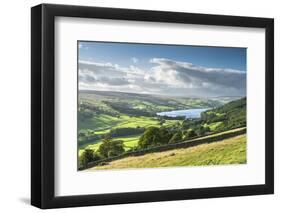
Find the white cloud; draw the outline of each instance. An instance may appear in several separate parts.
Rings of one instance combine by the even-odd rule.
[[[125,92],[148,93],[154,93],[166,95],[193,96],[218,96],[223,95],[227,96],[241,95],[245,95],[246,89],[246,72],[237,70],[205,67],[195,65],[191,63],[183,62],[162,58],[154,58],[150,60],[152,67],[146,71],[136,66],[122,67],[117,64],[105,63],[100,63],[85,61],[79,61],[79,88],[82,89],[105,90],[109,90]]]
[[[82,45],[84,44],[79,43],[78,47],[80,48],[78,49],[84,49],[88,50],[88,46]]]
[[[195,65],[191,63],[184,62],[180,62],[172,60],[160,58],[155,58],[151,60],[151,63],[155,64],[154,69],[161,70],[161,75],[163,79],[164,73],[170,74],[173,70],[174,78],[186,85],[189,84],[195,87],[203,87],[209,85],[209,86],[213,85],[217,86],[226,87],[226,89],[230,88],[241,89],[245,89],[246,83],[246,72],[237,70],[230,69],[214,68],[209,68]],[[172,76],[167,75],[170,77]]]
[[[134,64],[138,63],[138,59],[136,57],[132,57],[131,60]]]

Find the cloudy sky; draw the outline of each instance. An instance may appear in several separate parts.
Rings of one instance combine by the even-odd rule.
[[[186,97],[191,96],[205,97],[218,96],[246,96],[246,48],[226,48],[210,47],[167,45],[119,43],[101,42],[79,42],[78,44],[78,56],[79,90],[92,90],[113,91],[176,96],[182,96]]]

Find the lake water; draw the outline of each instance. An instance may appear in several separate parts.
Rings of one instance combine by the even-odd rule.
[[[179,110],[170,111],[155,113],[159,116],[176,117],[182,117],[184,116],[186,118],[200,118],[201,114],[201,112],[203,112],[210,109],[211,108],[203,108],[199,109],[195,109]]]

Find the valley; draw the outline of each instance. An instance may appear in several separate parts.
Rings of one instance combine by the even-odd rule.
[[[78,146],[79,170],[87,168],[88,163],[95,161],[104,159],[124,153],[140,150],[167,144],[177,143],[194,138],[198,138],[215,133],[246,126],[246,99],[239,97],[228,97],[200,98],[168,97],[153,95],[129,93],[117,92],[95,91],[79,91],[78,128]],[[151,167],[173,166],[175,163],[166,164],[159,161],[159,165],[147,164],[147,166],[139,166],[144,168]],[[92,169],[124,168],[112,162],[108,167],[96,167]],[[140,157],[149,159],[152,157],[148,154]],[[127,168],[134,167],[133,164],[127,163]],[[195,165],[200,164],[199,160],[197,164],[188,163],[185,165]],[[173,112],[171,116],[166,112]],[[218,161],[221,165],[224,161]],[[208,155],[203,155],[207,159]],[[191,159],[186,161],[193,162]]]

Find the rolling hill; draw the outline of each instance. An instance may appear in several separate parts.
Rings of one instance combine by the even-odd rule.
[[[189,148],[184,148],[173,150],[161,152],[151,153],[140,156],[135,156],[113,161],[108,163],[104,165],[94,167],[89,169],[88,171],[98,170],[103,169],[112,169],[135,168],[148,168],[163,167],[186,166],[200,166],[213,165],[236,164],[241,164],[246,163],[246,134],[238,136],[215,143],[204,144]]]
[[[111,144],[122,144],[121,153],[126,153],[137,150],[174,143],[178,143],[195,138],[201,138],[216,133],[222,133],[235,128],[246,127],[246,98],[230,97],[222,97],[221,101],[219,97],[213,98],[198,98],[168,97],[153,95],[116,92],[98,91],[79,91],[78,131],[78,144],[79,168],[87,168],[87,163],[82,163],[85,155],[85,151],[89,152],[98,160],[103,160],[115,154]],[[184,117],[170,117],[157,115],[157,112],[192,109],[200,109],[209,108],[209,110],[202,112],[200,118],[187,119]],[[236,146],[219,142],[221,146],[210,145],[211,150],[216,150],[218,147],[218,155],[225,153],[220,151],[224,145],[228,152],[231,156],[230,149],[234,150]],[[201,149],[193,149],[198,151],[199,155],[204,157],[197,164],[205,164],[207,159],[214,159],[207,153],[201,152]],[[177,155],[171,155],[171,164],[160,163],[159,167],[165,166],[182,165],[179,161],[173,158]],[[241,152],[241,156],[234,154],[231,163],[240,162],[240,157],[244,158]],[[111,168],[115,167],[115,161],[122,161],[126,162],[127,158],[131,159],[131,157],[127,157],[123,159],[110,162]],[[183,153],[190,153],[190,151],[180,149],[173,151],[177,152],[181,150],[180,158],[183,158]],[[186,159],[184,162],[194,162],[192,163],[183,163],[183,165],[193,165],[195,161]],[[105,138],[108,142],[107,144],[109,150],[105,152],[104,144]],[[142,160],[150,159],[150,155],[144,153]],[[225,164],[227,162],[224,158],[216,164]],[[148,163],[147,167],[156,166]],[[226,139],[227,143],[232,140]],[[208,148],[210,146],[205,144]]]

